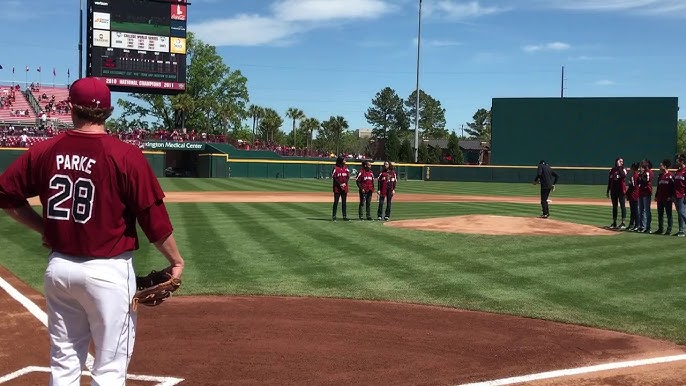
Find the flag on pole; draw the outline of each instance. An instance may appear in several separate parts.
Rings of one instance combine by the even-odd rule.
[[[0,65],[0,69],[3,69],[3,67],[4,66]]]
[[[29,68],[28,65],[26,68],[26,72],[29,72]]]
[[[68,68],[67,72],[68,78],[70,75],[70,71]]]
[[[13,65],[12,70],[13,75],[15,72],[15,68]]]
[[[56,70],[57,69],[53,68],[53,76],[56,76]]]
[[[41,72],[41,67],[38,67],[37,72],[41,73],[39,72]]]

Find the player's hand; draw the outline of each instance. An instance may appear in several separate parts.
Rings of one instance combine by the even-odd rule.
[[[392,195],[395,195],[395,190],[392,190]]]
[[[610,198],[610,195],[608,191],[606,194],[606,198]]]
[[[181,278],[184,266],[182,265],[178,265],[174,266],[170,266],[169,269],[171,272],[172,276],[178,279],[180,279]]]
[[[554,184],[552,187],[552,191],[555,191],[556,190],[556,186]]]

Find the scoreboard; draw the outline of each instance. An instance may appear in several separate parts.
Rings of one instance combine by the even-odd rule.
[[[104,79],[112,91],[140,93],[152,93],[172,95],[184,92],[186,88],[186,41],[187,11],[189,3],[185,0],[88,0],[87,43],[87,75]]]

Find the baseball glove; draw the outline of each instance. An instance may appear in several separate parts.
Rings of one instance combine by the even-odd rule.
[[[160,304],[170,297],[171,297],[173,292],[177,290],[181,285],[181,280],[177,278],[172,277],[171,270],[168,268],[161,271],[151,271],[147,276],[136,276],[137,291],[132,300],[132,307],[135,312],[139,304],[147,306],[156,306]]]

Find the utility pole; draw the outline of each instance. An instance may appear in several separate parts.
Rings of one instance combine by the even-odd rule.
[[[417,64],[416,87],[416,100],[415,107],[416,111],[415,118],[415,136],[414,157],[415,163],[418,162],[419,131],[420,97],[420,58],[421,36],[422,3],[422,0],[419,0],[419,15],[418,28],[417,51]]]
[[[565,70],[564,66],[562,66],[561,79],[561,88],[560,93],[561,91],[560,97],[563,98],[564,98],[564,93],[565,85],[564,87],[565,77],[564,78]]]

